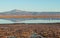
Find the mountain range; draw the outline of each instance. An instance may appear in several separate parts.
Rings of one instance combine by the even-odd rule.
[[[60,14],[60,12],[34,12],[24,11],[15,9],[13,10],[4,12],[0,12],[0,15],[55,15],[58,14],[56,15]]]

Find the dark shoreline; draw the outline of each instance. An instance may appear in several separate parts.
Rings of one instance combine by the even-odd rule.
[[[12,25],[15,24],[60,24],[60,23],[9,23]],[[8,23],[6,24],[0,24],[1,25],[5,25],[10,24]]]

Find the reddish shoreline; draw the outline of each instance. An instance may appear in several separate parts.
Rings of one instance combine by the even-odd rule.
[[[39,34],[43,36],[44,37],[49,38],[47,37],[52,38],[58,37],[57,38],[59,37],[60,38],[59,36],[60,36],[59,32],[60,34],[60,23],[45,23],[39,24],[41,23],[35,24],[29,24],[25,23],[27,24],[23,23],[17,23],[15,24],[0,24],[0,34],[1,36],[0,37],[5,38],[8,36],[16,36],[17,38],[21,36],[29,38],[30,34],[31,36],[32,31],[37,33],[39,36]]]
[[[0,18],[60,18],[60,15],[0,15]]]

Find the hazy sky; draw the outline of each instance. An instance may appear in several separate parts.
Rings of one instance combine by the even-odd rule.
[[[60,11],[60,0],[0,0],[0,11],[7,11],[11,10],[16,9],[27,11]]]

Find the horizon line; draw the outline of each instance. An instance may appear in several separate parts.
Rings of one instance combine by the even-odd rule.
[[[31,12],[60,12],[60,11],[36,11],[26,10],[14,9],[10,9],[12,10],[0,11],[1,12],[6,12],[14,10],[22,11]]]

